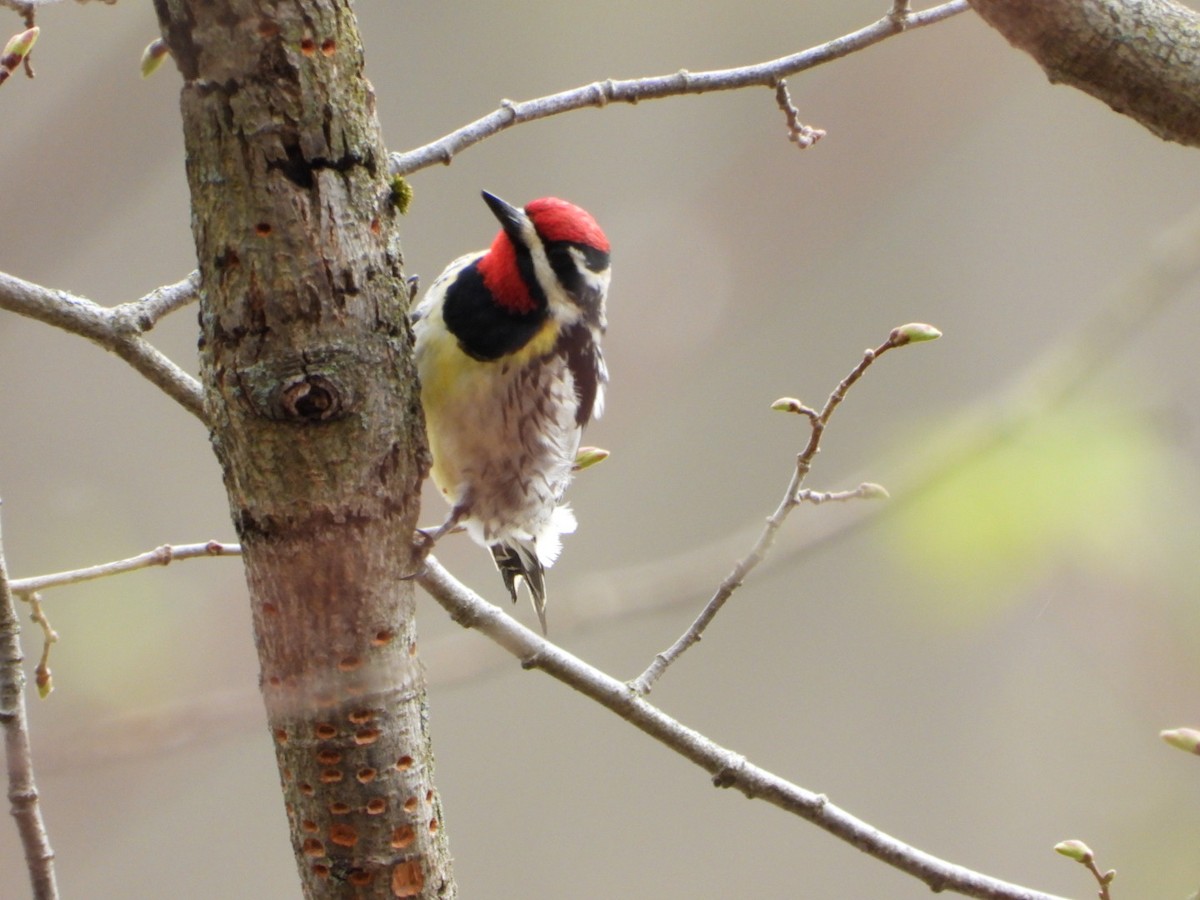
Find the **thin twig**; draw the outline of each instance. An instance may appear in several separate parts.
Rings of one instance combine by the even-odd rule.
[[[198,269],[179,282],[157,288],[139,300],[118,305],[110,310],[117,328],[134,331],[139,334],[149,331],[165,316],[196,301],[199,295],[199,274]]]
[[[213,540],[203,543],[180,545],[164,545],[133,557],[79,569],[21,579],[14,579],[10,584],[12,593],[23,596],[51,588],[74,584],[155,566],[165,566],[174,561],[206,557],[239,555],[241,551],[237,543],[224,543]]]
[[[49,659],[52,645],[58,641],[59,637],[46,615],[41,602],[40,594],[33,592],[24,597],[31,607],[30,617],[41,629],[43,633],[43,644],[41,656],[35,668],[35,684],[40,695],[44,700],[53,690],[52,673],[49,664]]]
[[[968,0],[952,0],[934,7],[898,18],[894,9],[878,21],[857,31],[793,55],[753,65],[695,73],[684,70],[669,75],[627,80],[604,80],[529,101],[503,100],[499,108],[469,124],[425,146],[389,156],[389,172],[393,175],[407,175],[438,163],[448,165],[459,152],[515,125],[588,107],[601,107],[613,102],[636,104],[646,100],[758,86],[775,88],[782,79],[863,49],[897,34],[941,21],[969,9]]]
[[[1086,866],[1096,880],[1099,887],[1098,896],[1100,900],[1112,900],[1110,890],[1110,886],[1115,875],[1115,870],[1110,870],[1105,872],[1101,872],[1094,859],[1090,859],[1084,862]]]
[[[130,316],[130,307],[105,308],[85,298],[41,286],[5,273],[0,273],[0,307],[87,338],[119,356],[150,381],[202,421],[206,421],[203,405],[203,391],[200,383],[144,339],[140,334],[177,304],[181,296],[187,296],[194,275],[177,284],[163,289],[159,299],[153,294],[131,306],[138,312]],[[139,324],[143,319],[150,324],[143,327]]]
[[[25,675],[22,667],[23,659],[19,638],[20,628],[0,541],[0,724],[4,729],[10,811],[16,821],[26,860],[35,900],[54,900],[58,895],[54,865],[54,858],[41,813],[29,737],[24,696]]]
[[[10,581],[8,585],[13,595],[30,604],[32,620],[41,627],[43,634],[43,647],[41,656],[35,670],[36,685],[40,696],[44,698],[53,691],[53,680],[49,660],[52,645],[58,641],[58,636],[45,614],[41,600],[40,591],[116,575],[154,566],[165,566],[176,560],[221,556],[241,555],[240,544],[224,544],[214,540],[200,544],[176,545],[162,545],[138,556],[80,569]]]
[[[801,121],[799,111],[791,101],[786,81],[781,79],[776,86],[776,102],[785,115],[787,123],[789,140],[796,144],[800,149],[806,149],[826,135],[826,130],[810,126]]]
[[[817,506],[829,502],[846,502],[863,499],[887,499],[889,495],[885,488],[877,484],[864,482],[853,490],[829,492],[821,492],[808,489],[797,490],[795,497],[798,502],[807,502]]]
[[[715,787],[735,788],[749,798],[760,799],[811,822],[877,859],[925,882],[933,891],[950,891],[972,897],[999,900],[1059,900],[1051,895],[1008,883],[942,860],[906,844],[837,807],[824,796],[808,791],[754,764],[662,712],[624,684],[537,635],[454,579],[432,556],[417,581],[459,624],[482,632],[521,661],[523,667],[539,669],[600,704],[709,773]]]
[[[1113,900],[1109,888],[1117,874],[1116,870],[1101,871],[1097,864],[1094,853],[1084,841],[1072,839],[1055,844],[1054,850],[1060,854],[1079,863],[1087,868],[1098,884],[1099,889],[1098,894],[1099,900]]]
[[[39,0],[0,0],[0,7],[5,7],[10,8],[22,16],[28,27],[32,27],[36,9],[39,4]],[[47,2],[56,2],[56,0],[40,0],[43,4]]]
[[[667,649],[657,654],[644,672],[629,683],[630,690],[645,696],[670,665],[699,640],[715,616],[748,576],[765,558],[775,541],[778,532],[790,512],[803,500],[814,501],[815,495],[803,495],[800,489],[810,471],[827,424],[848,391],[882,353],[910,342],[902,329],[895,329],[886,341],[874,350],[868,349],[856,367],[835,387],[819,414],[790,398],[776,402],[775,407],[803,415],[810,421],[810,435],[807,445],[798,456],[787,487],[775,511],[768,519],[758,539],[747,556],[740,560],[722,582],[700,613],[684,633]],[[879,496],[877,486],[871,485],[873,491],[867,492],[864,484],[861,496]],[[834,499],[831,495],[822,499]]]

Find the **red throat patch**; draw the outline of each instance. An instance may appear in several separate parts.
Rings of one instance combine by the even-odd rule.
[[[581,244],[606,252],[610,251],[609,241],[592,215],[582,208],[558,198],[548,197],[532,201],[524,208],[543,240],[549,242],[567,242]]]
[[[488,251],[477,263],[478,270],[495,303],[511,313],[531,313],[536,306],[519,271],[514,247],[507,234],[502,229],[497,235]]]

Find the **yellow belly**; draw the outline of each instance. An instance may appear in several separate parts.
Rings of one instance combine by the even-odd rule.
[[[550,319],[520,351],[495,361],[472,360],[457,345],[457,340],[438,323],[428,323],[418,338],[417,356],[427,433],[433,460],[431,478],[452,506],[471,498],[486,531],[503,530],[502,511],[509,507],[518,519],[536,520],[548,516],[567,481],[579,435],[573,419],[576,405],[572,383],[561,361],[548,362],[547,379],[531,381],[525,370],[530,363],[549,356],[559,335],[556,323]],[[536,394],[550,390],[558,392],[554,402],[538,405]]]

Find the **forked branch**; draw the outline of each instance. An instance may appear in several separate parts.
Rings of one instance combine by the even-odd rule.
[[[181,282],[159,288],[140,300],[110,308],[103,307],[86,298],[41,286],[5,273],[0,273],[0,309],[5,309],[87,338],[119,356],[186,409],[204,422],[203,392],[199,382],[149,343],[143,336],[166,314],[194,300],[198,290],[198,276],[195,272]]]
[[[802,502],[822,503],[830,500],[867,499],[886,497],[886,491],[874,484],[862,484],[855,491],[838,494],[813,493],[801,489],[818,451],[822,437],[832,415],[850,389],[883,353],[912,342],[937,338],[941,333],[927,325],[911,324],[893,330],[886,341],[876,348],[867,350],[857,365],[834,389],[819,412],[792,398],[783,398],[773,403],[773,409],[804,415],[810,422],[810,435],[806,446],[798,455],[787,487],[775,511],[767,520],[762,532],[749,554],[737,563],[687,630],[666,650],[658,654],[644,672],[628,685],[638,695],[646,695],[669,666],[699,640],[715,616],[753,570],[766,558],[784,521],[792,510]]]

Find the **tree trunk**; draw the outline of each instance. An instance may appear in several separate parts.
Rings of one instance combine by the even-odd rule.
[[[362,50],[349,0],[155,0],[160,26],[184,79],[181,101],[194,234],[201,275],[201,360],[207,415],[244,555],[269,728],[275,745],[293,845],[306,897],[454,897],[439,800],[433,785],[424,680],[416,655],[411,539],[427,464],[393,201],[371,87],[362,75]]]

